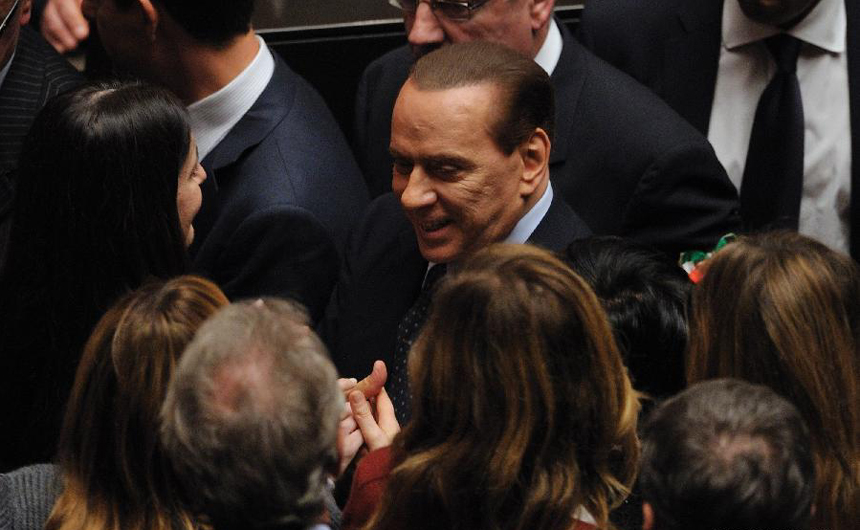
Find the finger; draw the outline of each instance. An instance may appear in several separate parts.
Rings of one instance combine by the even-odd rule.
[[[357,379],[353,378],[339,378],[338,381],[338,385],[341,391],[346,395],[355,387],[357,383]]]
[[[372,397],[377,395],[384,386],[387,379],[387,369],[385,363],[378,359],[374,364],[371,374],[366,377],[356,385],[356,390],[360,390],[367,398]]]
[[[380,429],[375,420],[370,405],[362,392],[358,391],[354,391],[349,394],[349,401],[353,411],[353,416],[368,447],[372,450],[389,445],[386,434]]]
[[[77,40],[79,42],[88,36],[89,32],[89,24],[83,15],[80,0],[50,0],[49,3],[56,6],[57,14],[64,23],[66,27]]]
[[[397,420],[393,404],[384,388],[383,387],[376,400],[376,408],[378,423],[379,427],[391,437],[400,431],[400,426]]]

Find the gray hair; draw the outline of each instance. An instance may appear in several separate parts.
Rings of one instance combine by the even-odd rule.
[[[343,400],[337,385],[337,374],[321,341],[309,327],[306,311],[296,304],[280,300],[268,299],[228,305],[203,325],[185,351],[171,383],[162,409],[161,439],[191,506],[209,517],[215,529],[242,528],[306,528],[323,512],[323,497],[328,471],[337,470],[336,436]]]

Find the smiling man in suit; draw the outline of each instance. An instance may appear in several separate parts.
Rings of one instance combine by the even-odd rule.
[[[409,44],[380,57],[365,70],[357,97],[355,151],[373,196],[390,189],[391,159],[388,149],[391,113],[397,96],[415,59],[430,50],[453,43],[476,41],[489,41],[504,44],[540,65],[551,77],[556,96],[556,127],[550,170],[555,190],[597,234],[622,235],[656,247],[676,257],[680,250],[710,247],[725,233],[739,228],[737,195],[706,140],[646,88],[587,52],[552,15],[555,0],[393,0],[402,10]]]
[[[549,77],[534,62],[499,44],[475,42],[442,48],[419,59],[394,105],[390,151],[393,157],[393,192],[376,198],[351,238],[333,308],[325,332],[336,364],[343,377],[361,377],[370,372],[375,359],[384,360],[390,367],[389,390],[399,416],[408,412],[408,386],[406,382],[406,362],[410,345],[424,321],[436,279],[465,256],[496,242],[531,243],[560,251],[569,241],[589,235],[586,225],[555,192],[548,176],[554,125],[553,95]]]
[[[110,57],[122,68],[172,90],[187,104],[203,167],[209,177],[203,185],[203,205],[194,222],[196,235],[191,251],[196,270],[210,276],[232,298],[272,295],[294,298],[307,306],[315,320],[321,316],[336,281],[340,250],[347,231],[366,205],[367,195],[361,175],[338,126],[317,91],[291,70],[253,31],[250,22],[255,0],[84,0],[83,11],[96,21],[100,37]]]
[[[740,189],[742,210],[751,209],[766,224],[777,221],[860,259],[860,130],[860,3],[854,0],[719,0],[690,2],[685,0],[589,0],[582,18],[582,39],[595,53],[649,86],[697,129],[708,136],[734,184]],[[779,92],[791,95],[775,127],[767,129],[764,108],[779,108],[768,94]],[[771,148],[756,139],[762,137],[775,139]],[[768,212],[778,201],[784,203],[782,210]],[[742,211],[745,222],[754,218]]]

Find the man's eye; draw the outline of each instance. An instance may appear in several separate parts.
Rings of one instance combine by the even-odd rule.
[[[448,180],[457,178],[461,172],[461,168],[456,166],[446,164],[433,167],[431,169],[432,174],[444,180]]]
[[[393,164],[393,168],[396,173],[406,175],[410,174],[414,165],[406,161],[395,160]]]

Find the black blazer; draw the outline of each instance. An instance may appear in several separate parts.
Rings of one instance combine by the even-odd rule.
[[[593,52],[649,87],[703,134],[707,134],[717,78],[721,41],[723,0],[588,0],[580,28],[580,38]],[[860,1],[846,0],[847,22],[847,44],[852,142],[852,161],[860,159]],[[860,209],[852,206],[860,203],[860,163],[852,163],[851,202],[851,255],[860,258]]]
[[[582,218],[595,233],[626,236],[674,255],[683,250],[712,247],[723,234],[740,228],[737,193],[706,139],[647,89],[587,51],[559,23],[563,36],[563,51],[551,78],[556,96],[556,129],[552,146],[550,173],[555,190]],[[355,150],[373,196],[390,190],[391,160],[388,151],[391,118],[394,102],[412,64],[412,57],[407,47],[401,47],[374,61],[364,73],[358,91],[356,113]]]
[[[322,315],[337,279],[339,255],[349,229],[360,217],[368,201],[365,185],[345,139],[322,99],[310,85],[291,70],[279,57],[275,56],[275,72],[267,87],[249,111],[202,162],[209,178],[203,184],[203,205],[194,221],[195,241],[191,248],[195,269],[211,277],[231,299],[267,295],[296,298],[308,307],[315,321]]]
[[[84,83],[83,77],[35,31],[29,27],[23,27],[20,32],[15,54],[6,77],[0,88],[0,265],[1,267],[7,244],[14,184],[11,172],[17,165],[19,154],[24,140],[35,117],[50,97]]]
[[[390,368],[395,348],[397,327],[420,293],[421,287],[428,263],[421,255],[413,228],[403,212],[398,200],[391,192],[373,200],[364,218],[350,237],[338,285],[322,331],[341,376],[362,378],[369,373],[375,360],[382,359]],[[570,241],[591,235],[590,231],[579,217],[556,194],[549,210],[528,241],[556,252],[563,250]]]

